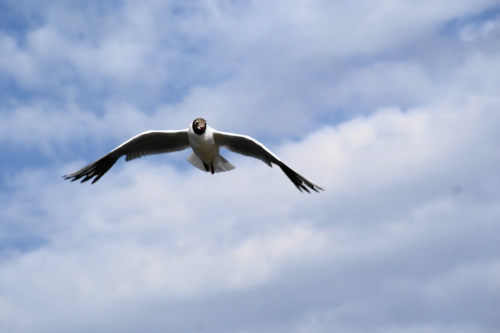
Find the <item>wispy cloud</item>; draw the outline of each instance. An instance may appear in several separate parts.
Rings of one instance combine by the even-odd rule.
[[[497,7],[495,1],[398,3],[390,1],[357,3],[297,0],[267,3],[254,1],[82,2],[4,2],[5,12],[11,13],[0,26],[0,142],[2,146],[0,196],[0,330],[12,332],[194,332],[332,332],[495,332],[499,325],[500,258],[498,229],[499,99]],[[126,164],[122,159],[95,185],[64,182],[60,176],[94,160],[137,133],[150,129],[183,129],[197,116],[204,116],[215,129],[251,135],[263,142],[294,169],[327,189],[319,195],[301,195],[278,168],[271,169],[259,161],[222,152],[238,169],[214,176],[205,174],[185,163],[188,152],[143,158]]]

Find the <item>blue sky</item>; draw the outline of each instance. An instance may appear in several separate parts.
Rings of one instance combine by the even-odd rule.
[[[500,326],[500,210],[499,203],[500,126],[500,8],[497,1],[331,1],[309,0],[271,1],[42,1],[1,1],[0,6],[0,222],[0,332],[290,332],[496,332]],[[278,168],[269,168],[260,161],[222,152],[238,169],[213,176],[199,171],[186,162],[189,152],[143,158],[126,164],[122,159],[95,185],[64,182],[61,176],[97,159],[132,136],[149,129],[184,129],[198,116],[219,130],[251,135],[268,146],[290,166],[327,190],[319,194],[301,194]]]

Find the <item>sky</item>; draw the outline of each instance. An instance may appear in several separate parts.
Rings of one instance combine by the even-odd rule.
[[[0,331],[49,333],[88,332],[215,332],[219,333],[286,332],[404,332],[498,332],[500,328],[500,168],[500,6],[496,0],[347,1],[325,0],[60,1],[1,0],[0,9]],[[249,135],[265,144],[288,165],[326,190],[320,193],[300,193],[278,168],[223,150],[222,155],[238,168],[214,175],[202,172],[185,161],[190,151],[144,157],[127,163],[122,159],[95,185],[66,182],[61,177],[97,159],[134,135],[147,130],[185,129],[198,116],[218,130]]]

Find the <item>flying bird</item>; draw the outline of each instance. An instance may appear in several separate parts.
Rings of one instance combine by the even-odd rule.
[[[203,118],[197,118],[190,125],[188,129],[180,130],[146,131],[133,137],[94,162],[70,174],[62,176],[73,181],[83,178],[81,182],[85,182],[93,178],[92,184],[99,180],[117,161],[120,157],[125,156],[128,161],[148,155],[174,152],[184,150],[190,147],[193,152],[187,159],[192,165],[203,171],[214,173],[229,171],[236,167],[219,154],[222,147],[234,152],[259,159],[271,167],[273,163],[281,168],[281,169],[301,192],[305,191],[309,193],[309,189],[314,191],[323,190],[320,186],[310,181],[293,170],[284,163],[261,143],[248,136],[218,131],[210,127]]]

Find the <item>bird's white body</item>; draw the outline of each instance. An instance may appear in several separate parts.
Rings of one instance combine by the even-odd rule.
[[[219,145],[215,143],[212,129],[208,126],[203,134],[196,134],[191,125],[188,130],[189,145],[190,145],[195,155],[199,157],[202,161],[208,164],[212,163],[220,153]]]
[[[220,154],[220,147],[214,137],[214,130],[207,125],[202,119],[203,123],[198,125],[204,130],[201,133],[193,128],[194,122],[188,129],[188,134],[189,144],[194,153],[190,155],[187,160],[189,162],[194,166],[204,171],[209,171],[212,173],[228,171],[236,168],[232,164],[223,158]]]

